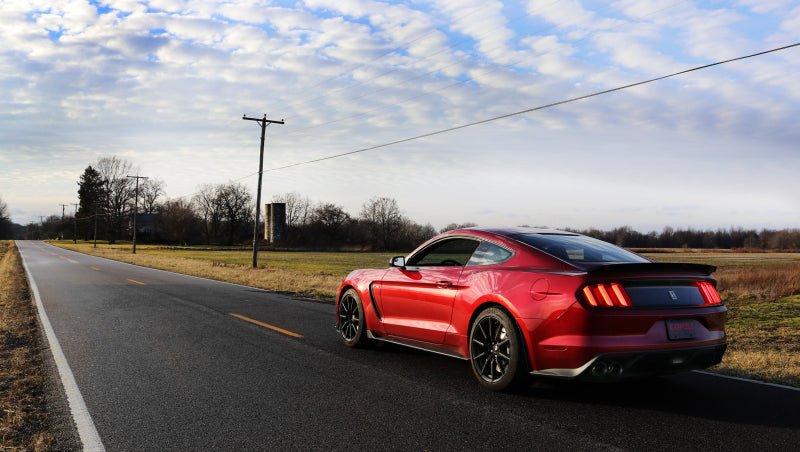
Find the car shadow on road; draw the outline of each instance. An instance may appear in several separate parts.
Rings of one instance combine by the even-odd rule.
[[[747,425],[800,429],[800,391],[729,379],[717,376],[688,372],[645,380],[613,383],[592,383],[539,377],[531,379],[530,385],[514,395],[493,394],[480,386],[474,379],[467,361],[449,358],[393,344],[382,344],[369,350],[362,350],[370,355],[364,361],[380,368],[401,374],[424,385],[436,386],[441,390],[491,403],[512,404],[523,410],[531,409],[540,410],[542,402],[566,403],[582,409],[588,405],[599,409],[595,414],[603,413],[605,407],[630,408],[617,414],[625,412],[629,422],[645,421],[636,418],[637,414],[646,411]]]
[[[535,398],[631,408],[669,413],[713,420],[745,424],[779,427],[800,428],[800,391],[723,378],[717,376],[686,372],[675,375],[644,380],[615,383],[591,383],[575,381],[536,379],[519,396]]]

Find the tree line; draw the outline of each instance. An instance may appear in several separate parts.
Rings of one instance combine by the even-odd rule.
[[[364,202],[357,213],[347,212],[342,206],[332,202],[315,202],[296,191],[275,196],[271,201],[284,203],[286,207],[286,234],[278,247],[301,249],[335,249],[408,251],[439,232],[477,225],[473,223],[452,223],[437,231],[431,224],[419,224],[405,216],[394,198],[376,196]],[[251,242],[255,218],[253,197],[246,186],[240,183],[202,184],[191,197],[167,198],[164,181],[148,179],[139,182],[137,238],[144,242],[171,244],[239,245]],[[131,239],[135,196],[135,181],[127,176],[139,173],[130,161],[114,156],[101,158],[86,168],[77,181],[79,204],[75,215],[53,215],[23,227],[11,222],[7,206],[0,198],[0,238],[64,239],[101,240],[111,242]],[[718,248],[787,249],[800,250],[800,229],[785,229],[781,230],[732,228],[711,230],[665,228],[661,231],[640,232],[626,226],[609,230],[591,229],[567,229],[628,248]],[[263,219],[259,223],[259,236],[263,230]]]
[[[638,231],[626,226],[615,228],[610,230],[588,229],[583,230],[573,229],[568,230],[590,236],[610,243],[629,248],[692,248],[715,249],[767,249],[800,250],[800,229],[783,229],[779,230],[769,229],[746,229],[739,227],[712,229],[695,229],[691,228],[679,229],[667,226],[660,232],[652,231],[644,233]]]

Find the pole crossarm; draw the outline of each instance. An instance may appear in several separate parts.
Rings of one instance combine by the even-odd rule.
[[[252,268],[257,268],[258,264],[258,251],[257,247],[260,215],[260,209],[262,185],[264,148],[265,140],[265,130],[268,125],[273,124],[284,124],[284,120],[273,120],[267,119],[266,114],[261,118],[248,117],[243,114],[242,119],[257,122],[261,128],[260,153],[258,177],[258,182],[256,202],[256,207],[253,236],[252,255]]]
[[[263,118],[258,118],[248,117],[245,115],[241,116],[243,120],[247,120],[259,122],[261,126],[265,128],[266,124],[285,124],[284,120],[283,119],[279,120],[271,120],[266,118],[266,113]]]

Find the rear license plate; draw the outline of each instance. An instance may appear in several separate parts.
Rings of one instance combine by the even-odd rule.
[[[667,333],[669,340],[695,339],[695,325],[693,320],[666,320]]]

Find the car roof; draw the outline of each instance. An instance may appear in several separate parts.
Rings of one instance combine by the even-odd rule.
[[[578,236],[581,235],[573,232],[544,228],[522,227],[474,227],[459,229],[456,231],[479,231],[508,237],[519,234],[533,234],[556,235],[571,235]]]

